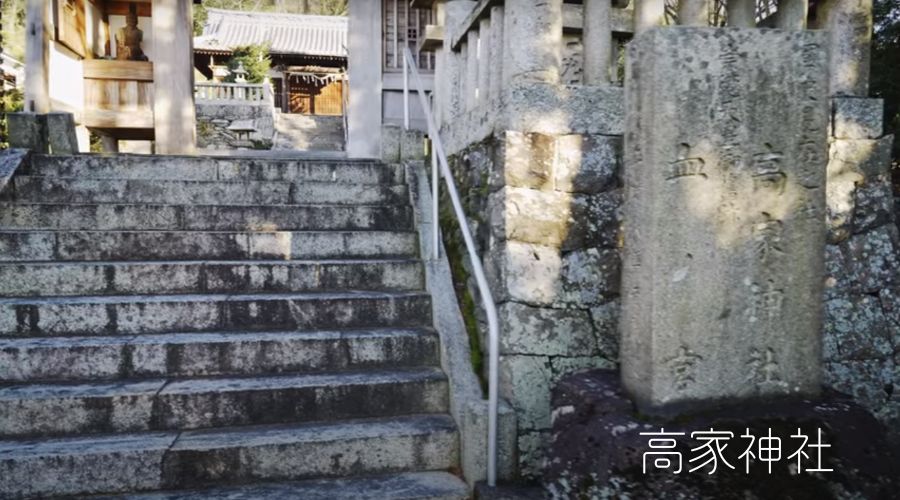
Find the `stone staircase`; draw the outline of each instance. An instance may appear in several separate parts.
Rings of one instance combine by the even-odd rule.
[[[343,498],[466,499],[466,485],[447,471],[459,470],[458,432],[448,412],[448,381],[439,364],[439,338],[431,328],[431,307],[402,168],[374,162],[87,156],[37,156],[0,194],[0,498],[40,498],[114,495],[138,498]]]

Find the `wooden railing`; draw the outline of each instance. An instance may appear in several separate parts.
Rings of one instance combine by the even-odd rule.
[[[270,85],[266,83],[261,84],[235,83],[202,82],[195,84],[195,95],[197,100],[214,101],[226,104],[251,104],[256,103],[261,104],[273,102],[274,96]]]
[[[140,138],[151,138],[154,127],[153,105],[154,97],[153,64],[149,62],[97,60],[84,60],[83,64],[84,78],[84,111],[83,124],[89,127],[99,129],[123,129],[144,131]]]

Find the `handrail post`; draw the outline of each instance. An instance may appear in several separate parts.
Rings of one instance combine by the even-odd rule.
[[[403,102],[404,124],[404,130],[409,130],[409,63],[406,59],[406,56],[404,52],[403,69]]]
[[[480,257],[476,252],[474,242],[460,198],[452,176],[437,126],[427,99],[421,79],[409,48],[404,48],[404,70],[408,66],[415,81],[420,104],[424,113],[429,135],[432,139],[433,149],[432,156],[439,162],[440,172],[444,178],[447,191],[462,234],[485,311],[488,324],[489,373],[488,378],[488,424],[487,481],[489,487],[496,486],[499,396],[498,392],[499,378],[499,322],[496,304],[491,293]],[[437,200],[436,189],[433,193],[433,199]],[[432,184],[437,187],[437,175]],[[439,229],[435,222],[435,235]],[[434,210],[436,220],[437,209]]]
[[[432,242],[434,259],[438,259],[440,255],[439,248],[440,233],[439,220],[439,201],[438,197],[439,193],[439,188],[438,184],[439,180],[438,160],[434,145],[437,139],[433,138],[431,150],[432,168],[432,179],[433,223],[432,227],[433,231],[433,238]]]

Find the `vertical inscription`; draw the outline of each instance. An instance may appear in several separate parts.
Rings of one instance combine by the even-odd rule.
[[[678,349],[676,354],[665,361],[668,366],[676,389],[682,391],[688,388],[692,383],[696,382],[697,365],[704,357],[694,352],[683,343]]]

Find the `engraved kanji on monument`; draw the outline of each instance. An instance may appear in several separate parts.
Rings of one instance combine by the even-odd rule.
[[[826,44],[824,32],[757,29],[653,28],[630,43],[626,68],[625,223],[621,365],[623,384],[643,412],[673,413],[685,408],[760,397],[815,395],[820,391],[822,302],[825,237],[825,183],[828,117]]]

